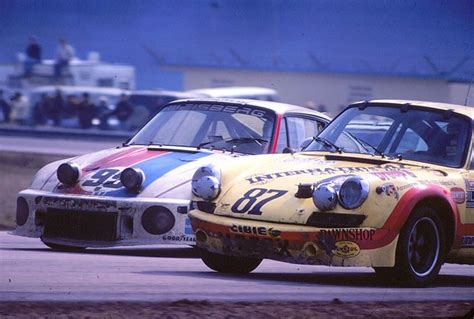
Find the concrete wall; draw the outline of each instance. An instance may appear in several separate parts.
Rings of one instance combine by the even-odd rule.
[[[282,97],[282,101],[290,103],[318,108],[320,105],[324,105],[328,111],[334,114],[339,112],[341,108],[351,102],[360,100],[384,98],[389,99],[403,99],[422,100],[442,102],[450,102],[452,93],[447,83],[443,80],[399,77],[385,77],[379,76],[309,73],[271,72],[262,71],[197,68],[182,68],[184,76],[184,90],[208,87],[227,86],[261,86],[276,89]]]

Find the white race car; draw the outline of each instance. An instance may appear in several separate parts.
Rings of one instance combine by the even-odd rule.
[[[197,168],[238,156],[291,151],[298,148],[305,139],[315,136],[329,122],[329,118],[321,113],[297,106],[267,101],[200,99],[176,101],[168,104],[133,137],[123,146],[48,164],[36,174],[30,188],[20,192],[17,199],[16,228],[11,234],[39,238],[48,246],[54,249],[67,250],[113,246],[153,244],[195,244],[195,239],[187,214],[190,206],[192,176]]]

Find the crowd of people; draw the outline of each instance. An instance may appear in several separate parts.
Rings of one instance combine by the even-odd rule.
[[[21,124],[44,125],[62,126],[65,121],[76,120],[78,126],[85,129],[93,127],[95,125],[102,129],[109,129],[108,121],[110,117],[114,117],[118,120],[120,129],[127,130],[127,122],[133,112],[133,108],[128,99],[128,95],[122,94],[118,103],[113,108],[105,96],[99,98],[96,104],[93,102],[89,93],[85,92],[80,96],[72,95],[65,96],[62,91],[58,89],[51,96],[45,93],[41,94],[39,99],[31,108],[28,98],[19,92],[17,92],[7,99],[4,95],[4,91],[0,90],[0,105],[3,122],[8,123]]]

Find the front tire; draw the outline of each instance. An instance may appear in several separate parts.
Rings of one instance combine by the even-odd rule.
[[[404,286],[421,287],[428,285],[436,278],[439,272],[444,258],[445,248],[445,236],[441,221],[433,208],[429,207],[420,207],[412,214],[402,229],[400,233],[397,246],[395,267],[391,268],[375,268],[376,272],[382,279],[395,282],[396,281]]]
[[[56,251],[71,252],[77,252],[85,250],[88,247],[84,247],[70,246],[58,244],[42,241],[43,243],[44,244],[50,248]]]
[[[245,274],[249,273],[258,267],[262,261],[262,259],[258,258],[239,257],[233,256],[224,255],[211,252],[201,249],[199,249],[201,258],[204,263],[210,268],[218,272],[226,273],[241,274]]]

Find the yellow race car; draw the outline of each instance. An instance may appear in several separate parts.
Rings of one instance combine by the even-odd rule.
[[[212,269],[222,272],[247,273],[255,269],[264,258],[302,264],[373,267],[378,276],[411,286],[425,286],[435,279],[443,262],[466,263],[474,264],[474,163],[472,151],[472,140],[474,109],[455,105],[412,101],[379,100],[352,104],[326,127],[318,137],[314,137],[303,152],[291,154],[267,155],[230,159],[223,164],[200,167],[195,173],[192,182],[193,199],[190,217],[204,263]]]

